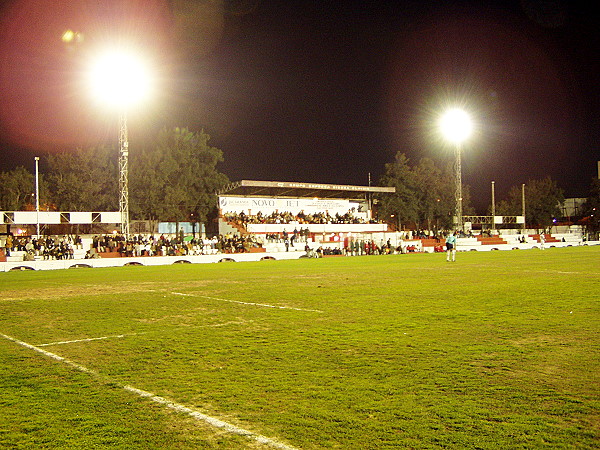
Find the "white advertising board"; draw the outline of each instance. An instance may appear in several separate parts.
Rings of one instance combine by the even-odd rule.
[[[50,224],[60,224],[61,222],[60,212],[44,211],[14,211],[14,224],[33,224],[37,223]]]
[[[310,214],[328,211],[330,215],[338,214],[344,214],[355,207],[358,211],[359,203],[347,200],[336,199],[284,198],[232,197],[222,195],[219,199],[219,206],[223,214],[228,212],[235,213],[256,214],[260,212],[267,215],[277,211],[280,212],[289,212],[295,215],[302,211],[306,214]]]
[[[102,212],[100,213],[101,219],[101,223],[115,223],[113,224],[121,223],[121,213],[119,212]]]
[[[72,224],[88,224],[92,223],[92,213],[90,212],[70,212],[69,215],[69,222]]]

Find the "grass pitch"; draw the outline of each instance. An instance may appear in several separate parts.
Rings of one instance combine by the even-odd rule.
[[[600,246],[559,249],[459,253],[456,263],[447,263],[441,254],[391,255],[306,260],[0,273],[0,448],[301,448],[305,449],[444,448],[594,448],[600,439],[599,357],[600,329]],[[205,418],[216,418],[242,430],[241,434],[209,424]]]

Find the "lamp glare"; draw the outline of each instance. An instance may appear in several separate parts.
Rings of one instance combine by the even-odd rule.
[[[105,103],[123,108],[139,102],[147,96],[150,89],[150,79],[148,73],[142,61],[129,54],[120,52],[110,52],[101,55],[93,64],[90,73],[90,83],[94,96]]]
[[[472,131],[472,124],[470,116],[464,111],[458,108],[454,108],[447,111],[441,118],[440,123],[440,127],[443,134],[449,141],[459,144],[469,137]]]

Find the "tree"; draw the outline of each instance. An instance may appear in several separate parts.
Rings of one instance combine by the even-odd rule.
[[[19,166],[8,172],[0,172],[0,210],[7,211],[16,211],[30,209],[34,201],[33,193],[35,192],[35,188],[34,175],[29,172],[22,166]]]
[[[587,228],[588,233],[598,233],[600,230],[600,179],[594,178],[592,181],[587,199],[583,206],[583,212],[585,224]]]
[[[385,171],[380,180],[381,186],[395,187],[395,193],[379,197],[380,205],[380,217],[390,222],[398,224],[406,222],[416,222],[418,218],[417,200],[415,194],[415,186],[416,182],[414,174],[408,164],[409,160],[404,153],[398,152],[395,157],[394,162],[385,165]]]
[[[507,198],[500,201],[496,204],[495,211],[497,215],[504,216],[518,216],[522,215],[522,186],[512,186],[508,193]]]
[[[49,172],[47,176],[50,200],[58,210],[67,211],[110,211],[118,209],[118,174],[116,164],[118,153],[113,147],[99,146],[62,153],[48,156]]]
[[[423,158],[413,170],[416,182],[415,187],[415,193],[417,197],[417,206],[419,221],[429,230],[433,229],[446,228],[451,227],[454,209],[453,184],[454,180],[452,175],[448,171],[444,172],[436,166],[434,161],[429,158]]]
[[[545,178],[537,180],[529,180],[525,186],[526,221],[529,227],[540,229],[549,229],[553,224],[554,219],[561,215],[560,207],[564,202],[564,195],[562,190],[558,186],[549,176]],[[509,192],[507,199],[500,201],[495,208],[498,215],[518,216],[522,214],[522,186],[512,186]]]
[[[553,220],[561,215],[560,207],[564,202],[564,193],[550,177],[538,180],[529,180],[525,187],[526,222],[531,227],[539,229],[548,229],[554,224]]]
[[[379,183],[384,186],[392,186],[396,188],[396,193],[380,197],[381,205],[380,209],[381,217],[391,222],[392,215],[398,218],[399,222],[414,222],[418,227],[423,226],[429,229],[451,228],[454,209],[454,178],[451,164],[443,170],[438,167],[432,159],[426,158],[421,159],[416,167],[409,166],[409,160],[404,153],[398,152],[393,163],[386,164],[384,174]],[[468,186],[463,186],[463,203],[465,211],[471,211]]]
[[[216,191],[228,182],[228,178],[217,170],[217,164],[223,161],[223,151],[209,145],[210,136],[203,131],[196,133],[190,131],[186,128],[162,129],[153,147],[147,148],[134,155],[131,161],[130,180],[131,193],[130,210],[133,216],[140,219],[175,221],[189,221],[192,213],[195,221],[205,222],[216,213],[217,205]]]

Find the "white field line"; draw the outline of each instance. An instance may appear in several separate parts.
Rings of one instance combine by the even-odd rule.
[[[36,346],[40,347],[56,345],[70,344],[72,343],[87,342],[99,340],[103,340],[115,338],[123,338],[127,336],[133,336],[138,334],[137,332],[132,334],[125,334],[110,336],[97,337],[91,338],[87,338],[75,340],[62,341],[54,342],[39,344]]]
[[[150,333],[152,332],[141,332],[137,333],[132,333],[116,335],[97,337],[90,338],[86,338],[74,340],[60,341],[47,343],[37,344],[37,347],[44,347],[48,346],[69,344],[73,343],[88,342],[100,340],[104,340],[116,338],[122,338],[130,336],[136,336]],[[193,326],[193,328],[221,327],[230,325],[239,324],[244,324],[248,322],[242,321],[231,321],[227,322],[214,324]]]
[[[573,271],[569,271],[550,269],[538,269],[540,270],[532,269],[526,269],[521,272],[522,273],[526,274],[530,273],[535,274],[539,273],[544,274],[551,274],[555,273],[558,274],[575,275],[579,275],[587,276],[591,275],[587,272],[579,271],[580,272]]]
[[[263,307],[277,309],[291,310],[308,312],[312,312],[323,313],[323,311],[319,310],[299,308],[294,307],[274,305],[258,303],[238,301],[229,299],[218,298],[209,296],[193,294],[189,294],[176,292],[171,292],[172,295],[195,297],[203,298],[225,302],[234,303],[245,305]]]
[[[232,424],[196,411],[182,404],[176,403],[147,391],[143,390],[108,379],[97,372],[54,353],[49,352],[39,347],[19,340],[10,336],[0,333],[0,336],[19,345],[42,354],[50,358],[63,363],[82,372],[89,374],[107,383],[118,386],[129,392],[163,405],[168,408],[182,413],[213,426],[224,430],[229,433],[248,437],[262,444],[275,448],[286,450],[297,450],[296,448],[273,439],[252,432]]]

